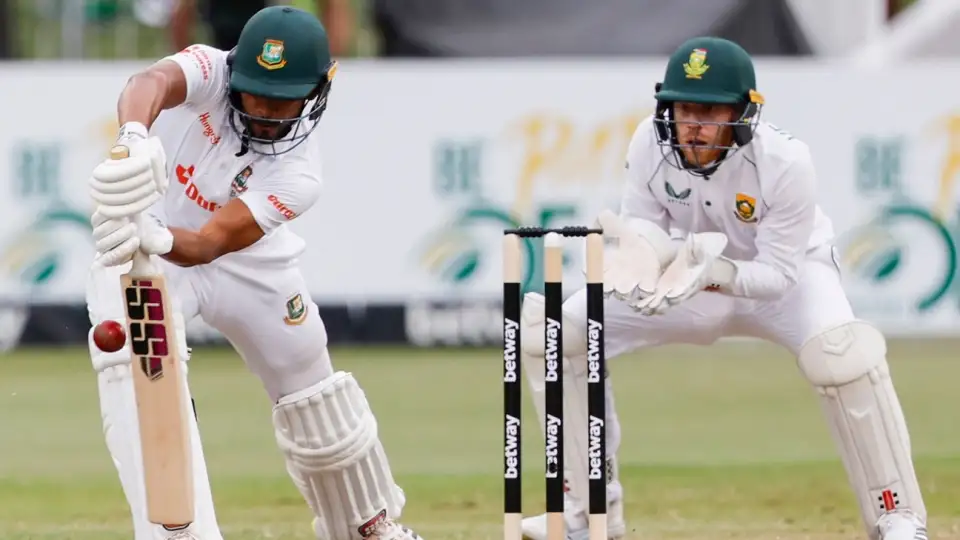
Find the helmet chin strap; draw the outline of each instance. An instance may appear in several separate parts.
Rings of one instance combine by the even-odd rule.
[[[241,147],[239,152],[235,154],[235,157],[241,157],[248,153],[249,149],[249,133],[246,127],[240,136],[241,142]]]

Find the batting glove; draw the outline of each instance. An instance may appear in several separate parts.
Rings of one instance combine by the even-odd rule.
[[[128,123],[123,126],[116,144],[126,146],[129,150],[129,156],[122,159],[107,159],[95,168],[89,181],[91,198],[98,204],[100,213],[107,219],[129,218],[143,212],[156,202],[167,189],[166,160],[162,145],[157,137],[148,137],[146,128],[140,123]]]

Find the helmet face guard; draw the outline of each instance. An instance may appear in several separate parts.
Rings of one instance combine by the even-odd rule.
[[[681,143],[678,136],[678,123],[675,119],[675,101],[658,100],[654,118],[655,131],[658,145],[665,160],[676,168],[685,170],[696,175],[705,176],[713,173],[723,161],[751,142],[760,120],[763,100],[759,93],[752,91],[742,101],[730,103],[712,103],[691,99],[687,102],[703,104],[726,104],[735,106],[739,114],[735,120],[728,122],[697,122],[683,121],[682,125],[716,126],[717,130],[713,141],[703,144],[694,145]],[[703,149],[720,151],[719,156],[708,164],[697,161],[690,161],[684,153],[684,149]],[[725,143],[720,140],[726,131],[728,126],[732,135],[729,143]],[[658,83],[656,91],[660,91],[661,87]]]
[[[228,86],[229,102],[228,118],[231,129],[241,140],[240,156],[249,151],[262,155],[275,156],[287,153],[302,145],[315,129],[326,107],[337,64],[331,57],[326,29],[314,15],[303,10],[288,6],[269,6],[259,11],[248,20],[240,34],[236,47],[228,53],[227,60],[230,73]],[[255,115],[243,108],[244,94],[262,99],[281,101],[298,112],[290,118],[269,118]],[[272,114],[265,111],[256,111],[260,114]]]
[[[336,62],[331,62],[326,73],[325,81],[319,85],[304,99],[300,114],[295,117],[287,119],[266,118],[249,114],[243,110],[240,93],[231,89],[229,103],[230,107],[229,122],[231,129],[241,138],[242,152],[248,150],[257,154],[275,156],[290,152],[304,142],[319,124],[319,120],[326,108],[333,77],[336,71]],[[261,137],[254,135],[256,125],[279,128],[275,137]],[[273,96],[262,96],[268,98]]]
[[[677,48],[668,61],[662,82],[656,85],[655,97],[657,104],[654,116],[654,124],[658,144],[665,159],[670,165],[696,175],[706,176],[713,173],[723,162],[752,141],[759,121],[763,98],[756,90],[756,76],[752,58],[740,45],[720,37],[703,36],[690,39]],[[679,103],[733,107],[734,114],[727,118],[708,117],[705,122],[677,122],[677,107]],[[680,142],[684,128],[692,125],[717,131],[712,142],[702,138],[695,144],[684,144]],[[698,150],[707,150],[711,162],[702,162]]]

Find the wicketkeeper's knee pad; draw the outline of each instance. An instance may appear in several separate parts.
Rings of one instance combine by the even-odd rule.
[[[883,335],[869,323],[853,321],[826,331],[808,341],[801,349],[798,360],[800,369],[817,391],[852,485],[856,493],[865,525],[871,538],[877,538],[876,522],[886,513],[901,510],[911,511],[926,520],[926,512],[912,462],[909,436],[902,409],[895,391],[886,357],[886,344]]]
[[[337,372],[330,377],[306,389],[280,399],[273,412],[277,443],[286,457],[288,472],[317,518],[314,524],[317,537],[323,539],[363,539],[383,518],[398,519],[405,503],[405,496],[394,481],[387,457],[378,435],[377,421],[362,391],[351,373]]]

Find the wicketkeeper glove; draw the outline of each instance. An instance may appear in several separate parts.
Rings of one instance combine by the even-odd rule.
[[[728,242],[727,235],[717,232],[690,233],[673,261],[659,278],[653,294],[630,305],[645,315],[663,314],[669,307],[680,304],[699,292],[712,287],[728,287],[733,281],[735,274],[735,265],[721,256]]]
[[[657,282],[663,270],[675,256],[675,248],[668,234],[653,222],[641,219],[625,219],[606,209],[598,216],[597,224],[604,230],[604,239],[614,239],[617,244],[606,252],[604,258],[603,290],[606,298],[613,297],[630,303],[638,301],[654,293]]]

